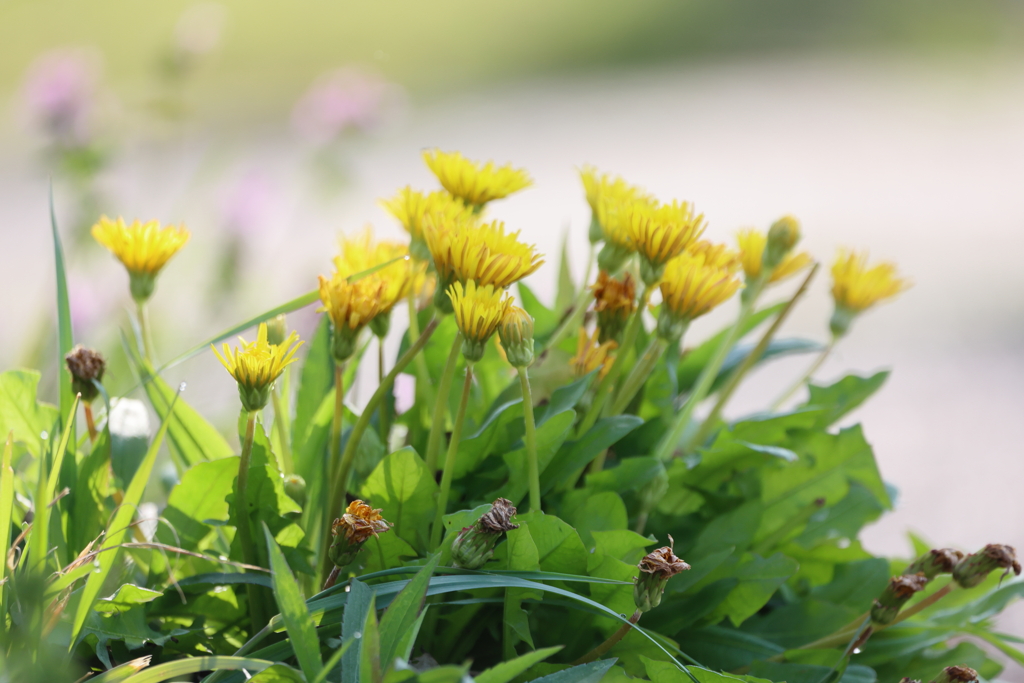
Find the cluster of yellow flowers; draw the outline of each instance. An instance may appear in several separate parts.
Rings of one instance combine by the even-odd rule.
[[[368,325],[379,338],[387,334],[391,311],[401,300],[434,290],[434,304],[443,312],[452,312],[465,342],[463,354],[474,362],[507,317],[509,326],[533,324],[505,290],[536,270],[545,262],[534,246],[521,241],[519,231],[508,231],[500,220],[482,220],[488,204],[530,186],[531,180],[525,170],[468,160],[460,154],[431,150],[422,155],[443,189],[425,193],[406,186],[380,204],[408,231],[410,243],[374,239],[370,230],[342,240],[331,277],[319,276],[320,303],[332,322],[335,360],[342,363],[354,354],[359,333]],[[768,234],[751,228],[737,233],[737,250],[701,239],[707,223],[688,201],[663,203],[641,188],[587,166],[579,172],[592,213],[590,242],[603,244],[597,259],[601,270],[592,288],[598,328],[591,334],[581,331],[574,366],[580,373],[604,366],[613,356],[628,320],[659,290],[662,302],[658,334],[676,340],[689,323],[730,299],[741,287],[740,270],[749,289],[785,280],[813,263],[808,253],[791,251],[800,234],[796,220],[784,217]],[[152,295],[157,274],[191,237],[184,227],[103,217],[93,228],[93,236],[122,262],[130,274],[132,296],[141,305]],[[840,337],[859,313],[909,287],[889,262],[868,267],[866,255],[843,249],[832,268],[835,311],[831,324],[833,334]],[[246,393],[270,385],[293,358],[297,339],[294,334],[278,346],[267,342],[265,325],[260,327],[257,339],[219,357]],[[637,279],[645,286],[637,299]]]

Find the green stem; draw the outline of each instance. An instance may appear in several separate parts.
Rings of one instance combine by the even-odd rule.
[[[379,434],[381,442],[385,447],[387,453],[389,427],[387,417],[387,406],[382,404],[379,413]],[[385,373],[385,361],[384,338],[378,336],[378,385],[384,381]]]
[[[334,368],[335,402],[330,439],[327,478],[328,485],[335,481],[340,467],[340,446],[344,413],[344,364],[336,361]],[[322,574],[330,570],[330,561],[326,553],[331,541],[331,529],[333,521],[338,515],[345,501],[336,501],[331,497],[330,504],[323,511],[322,527],[326,540],[321,552],[321,564]],[[327,496],[332,495],[332,489],[328,489]],[[344,490],[340,494],[344,499]]]
[[[155,363],[154,347],[152,339],[150,323],[146,307],[146,302],[143,300],[136,300],[136,308],[143,344],[143,349],[146,360]]]
[[[281,452],[281,463],[282,473],[286,476],[290,475],[294,473],[294,466],[290,440],[290,427],[288,414],[284,406],[277,383],[276,382],[271,393],[274,411],[274,418],[280,438]]]
[[[331,523],[339,516],[346,498],[347,483],[351,471],[358,445],[369,424],[371,416],[381,403],[397,377],[424,347],[438,325],[438,321],[435,317],[425,328],[417,340],[396,362],[392,369],[381,382],[357,420],[351,431],[335,475],[331,480],[331,496],[328,508],[328,520],[324,530],[321,551],[323,574],[326,575],[329,570],[330,561],[327,557],[327,551],[331,542]]]
[[[255,431],[257,411],[249,411],[247,417],[246,430],[240,458],[235,504],[237,530],[244,563],[251,565],[258,565],[258,559],[250,525],[247,500],[247,488],[252,449]],[[250,632],[254,633],[266,626],[268,619],[260,587],[253,584],[246,584],[250,615]]]
[[[725,406],[746,374],[763,355],[780,328],[805,292],[820,266],[815,264],[798,289],[761,338],[756,346],[746,357],[741,364],[731,375],[720,391],[718,399],[709,414],[695,433],[684,441],[683,450],[690,451],[694,446],[705,442],[719,421]]]
[[[813,375],[821,366],[829,356],[837,343],[838,339],[834,334],[825,348],[818,357],[806,371],[801,375],[799,379],[784,392],[779,397],[772,405],[772,411],[778,411],[784,403],[806,383],[811,379]]]
[[[577,432],[577,436],[583,435],[593,427],[601,413],[605,403],[617,379],[629,350],[634,346],[640,329],[642,325],[642,316],[650,295],[650,288],[645,285],[639,304],[631,317],[623,336],[623,342],[616,355],[609,371],[600,382],[596,390],[591,404]]]
[[[703,369],[696,385],[692,390],[682,409],[677,415],[670,429],[663,437],[654,454],[663,461],[668,462],[674,455],[681,438],[689,425],[695,408],[706,396],[710,390],[726,357],[740,337],[745,323],[753,311],[756,300],[764,283],[764,276],[751,282],[746,297],[742,298],[741,307],[736,321]]]
[[[606,640],[589,652],[573,662],[570,666],[575,666],[588,663],[595,661],[604,655],[628,633],[639,620],[642,613],[637,609],[629,619],[629,623],[624,624]]]
[[[524,440],[527,454],[530,511],[541,511],[541,498],[539,478],[539,467],[536,442],[536,428],[531,388],[526,367],[517,367],[522,391],[525,428]]]
[[[420,353],[415,359],[415,370],[417,401],[416,409],[419,415],[420,424],[425,424],[427,411],[434,401],[431,390],[433,386],[430,381],[425,357]],[[420,333],[416,300],[417,294],[411,287],[408,298],[408,313],[409,317],[408,334],[410,340],[419,339]]]
[[[437,507],[433,526],[431,532],[431,541],[430,546],[433,552],[440,546],[443,526],[443,517],[446,512],[457,456],[468,401],[472,386],[473,364],[467,363],[463,390],[446,457],[437,502]]]
[[[639,362],[635,363],[631,372],[616,395],[615,399],[607,415],[618,415],[624,412],[651,374],[660,359],[669,346],[661,337],[653,336]]]
[[[445,433],[445,420],[451,388],[463,342],[463,335],[457,332],[440,381],[438,394],[434,404],[434,411],[426,450],[425,463],[429,472],[436,472],[439,453],[442,439]]]
[[[590,244],[586,270],[580,291],[569,314],[558,328],[544,344],[545,349],[555,348],[571,331],[577,329],[593,295],[588,283],[594,259],[594,245]]]

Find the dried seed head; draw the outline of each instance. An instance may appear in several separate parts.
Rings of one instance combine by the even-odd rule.
[[[452,558],[454,566],[467,569],[479,569],[492,557],[494,548],[497,543],[506,532],[518,529],[519,525],[511,523],[511,519],[517,512],[516,508],[508,499],[498,498],[492,505],[491,509],[477,520],[473,525],[463,528],[452,543]]]
[[[882,594],[875,600],[870,614],[872,622],[877,625],[887,625],[893,622],[901,609],[915,593],[923,589],[927,584],[929,580],[923,573],[908,575],[901,575],[892,577]]]
[[[1017,560],[1014,548],[1008,545],[988,544],[982,551],[968,556],[956,565],[953,571],[954,580],[962,587],[969,588],[976,586],[981,583],[990,572],[996,569],[1004,569],[1006,574],[1013,570],[1015,575],[1021,575],[1021,565]]]
[[[951,666],[945,668],[931,683],[969,683],[978,681],[978,675],[976,671],[966,666]]]
[[[65,357],[67,367],[72,377],[72,388],[75,393],[80,393],[84,402],[89,403],[97,397],[98,391],[92,380],[101,381],[105,370],[105,361],[99,352],[77,345]]]
[[[638,565],[640,572],[634,585],[634,600],[637,607],[641,612],[649,611],[660,604],[666,584],[671,577],[683,571],[691,569],[690,565],[674,554],[674,539],[669,535],[670,546],[659,548],[645,556]]]
[[[908,567],[904,574],[910,574],[923,573],[929,580],[940,574],[949,574],[963,558],[964,554],[957,550],[946,548],[944,549],[932,549],[921,557]]]
[[[498,534],[519,528],[519,524],[511,524],[511,518],[517,514],[517,508],[507,499],[503,498],[499,498],[494,501],[491,510],[479,519],[479,523],[482,529],[491,533]]]

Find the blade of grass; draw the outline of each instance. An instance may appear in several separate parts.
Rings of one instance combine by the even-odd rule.
[[[205,671],[230,670],[244,670],[254,672],[259,672],[275,664],[275,662],[260,659],[228,656],[211,656],[207,657],[197,657],[173,661],[151,667],[136,674],[127,680],[131,683],[159,683],[175,678]],[[90,679],[90,683],[109,683],[103,678],[105,674],[98,677]]]
[[[51,501],[57,490],[59,475],[68,450],[74,429],[75,417],[80,398],[80,396],[76,394],[71,404],[69,413],[67,413],[66,422],[62,436],[54,456],[50,473],[47,482],[47,486],[49,493],[47,498]]]
[[[130,528],[133,517],[144,492],[160,448],[170,423],[169,414],[173,409],[180,389],[168,409],[168,414],[163,416],[161,426],[125,492],[121,505],[117,509],[107,527],[103,543],[96,560],[99,569],[90,574],[81,594],[73,622],[69,650],[73,650],[77,643],[86,619],[89,614],[106,578],[121,551],[116,548],[110,552],[101,552],[105,549],[115,546],[119,546]]]
[[[63,370],[65,356],[70,352],[74,344],[63,246],[60,237],[55,212],[52,182],[49,189],[49,207],[55,262],[56,287],[58,322],[58,359],[60,395],[60,415],[65,416],[70,414],[70,407],[73,399],[70,373]],[[68,463],[73,465],[73,457]]]
[[[309,683],[323,683],[329,674],[337,665],[355,641],[354,639],[350,639],[342,644],[334,653],[326,663],[320,674]]]
[[[401,638],[415,623],[423,606],[426,594],[433,572],[439,561],[440,554],[436,554],[423,566],[406,587],[398,594],[385,613],[380,624],[380,652],[382,665],[385,670],[392,665]]]
[[[307,680],[313,680],[321,674],[323,667],[317,634],[309,615],[299,587],[283,554],[266,524],[263,524],[272,574],[274,595],[281,611],[280,616],[284,623],[295,652],[299,664]]]

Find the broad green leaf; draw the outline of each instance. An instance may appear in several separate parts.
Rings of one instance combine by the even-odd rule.
[[[13,370],[0,373],[0,434],[6,435],[13,431],[15,442],[21,442],[34,457],[39,457],[44,448],[41,434],[54,429],[59,416],[57,407],[37,401],[37,390],[40,377],[39,372],[26,370]]]
[[[160,592],[128,583],[121,586],[111,595],[105,598],[98,598],[94,609],[101,614],[109,614],[128,610],[136,606],[150,602],[164,594]]]
[[[597,372],[596,370],[588,374],[558,388],[552,392],[550,399],[542,409],[539,405],[535,415],[538,427],[552,417],[568,410],[574,409],[591,384]]]
[[[485,458],[492,453],[501,453],[511,450],[511,446],[521,439],[525,430],[523,415],[522,396],[521,395],[499,406],[490,413],[478,430],[460,441],[454,474],[454,479],[459,479],[477,470]]]
[[[528,615],[522,607],[522,602],[527,599],[539,599],[543,597],[543,593],[517,588],[507,588],[505,592],[503,644],[505,660],[515,658],[515,645],[522,640],[532,649],[536,649],[530,628]],[[531,536],[528,524],[520,523],[519,528],[506,533],[506,542],[502,547],[507,559],[506,569],[522,571],[539,570],[539,553],[536,545]]]
[[[857,482],[852,482],[847,495],[833,505],[833,501],[826,501],[829,505],[811,519],[796,541],[805,547],[809,547],[823,540],[836,537],[850,539],[856,538],[863,527],[878,518],[885,510],[884,506],[868,488]],[[930,549],[930,544],[925,550]]]
[[[369,573],[400,566],[405,562],[415,559],[417,555],[415,549],[400,537],[393,533],[385,533],[373,537],[368,540],[358,558],[363,562],[363,571]]]
[[[767,640],[762,639],[735,629],[719,626],[708,626],[698,629],[696,628],[679,632],[676,636],[680,642],[685,643],[688,653],[708,667],[728,671],[747,666],[756,659],[765,659],[784,652],[783,648]]]
[[[722,617],[728,617],[734,626],[738,626],[761,609],[781,585],[797,570],[799,565],[796,561],[781,554],[775,554],[768,558],[747,554],[737,567],[733,575],[739,582],[718,607],[710,618],[712,622]]]
[[[556,572],[573,575],[586,575],[588,553],[577,531],[567,523],[553,515],[547,515],[540,511],[531,511],[530,513],[517,515],[516,521],[527,524],[538,555],[539,568],[546,572]]]
[[[570,434],[576,415],[574,411],[568,410],[554,416],[536,429],[536,450],[539,471],[543,471],[552,461],[556,453]],[[506,452],[502,457],[509,471],[509,481],[499,494],[517,504],[523,500],[529,489],[527,456],[525,446],[514,451]]]
[[[857,407],[879,389],[889,376],[889,371],[881,371],[869,377],[863,377],[856,375],[849,375],[831,385],[825,386],[809,384],[809,391],[810,395],[806,405],[822,408],[828,410],[817,423],[818,428],[823,428],[833,424]]]
[[[824,634],[829,634],[849,624],[862,615],[863,611],[830,603],[820,600],[809,598],[796,603],[781,606],[764,615],[756,615],[745,621],[741,628],[746,633],[762,639],[770,641],[785,648],[796,648],[820,638]]]
[[[214,527],[208,525],[209,521],[225,523],[229,520],[229,508],[228,497],[231,493],[238,473],[238,458],[226,458],[198,464],[186,471],[179,482],[170,493],[167,505],[162,514],[169,524],[158,527],[157,538],[163,542],[180,546],[187,550],[199,550],[205,547],[207,539],[214,533]]]
[[[586,466],[602,451],[610,447],[644,422],[641,418],[631,415],[621,415],[601,419],[589,431],[576,441],[566,443],[555,456],[550,465],[541,472],[541,485],[542,493],[547,493],[558,483],[567,481],[569,477]]]
[[[396,597],[385,612],[380,623],[380,655],[382,664],[385,669],[391,666],[395,658],[402,636],[411,629],[420,616],[429,582],[438,563],[438,558],[435,554]]]
[[[889,563],[880,557],[866,560],[837,565],[834,572],[834,579],[828,584],[812,589],[811,594],[814,598],[864,612],[870,608],[874,599],[878,597],[885,588],[890,578]]]
[[[624,504],[620,496],[613,492],[607,491],[592,495],[586,501],[570,518],[585,546],[590,547],[594,545],[593,531],[620,530],[625,530],[628,523],[628,515]]]
[[[416,548],[425,548],[437,487],[435,480],[419,456],[410,448],[405,448],[385,457],[367,479],[363,487],[364,499],[383,510],[383,517],[395,525],[392,531]]]
[[[757,359],[755,366],[768,360],[793,355],[823,351],[825,347],[818,342],[812,340],[797,338],[772,339],[762,355]],[[725,378],[744,362],[757,345],[756,343],[738,344],[728,353],[720,371],[720,377]]]
[[[263,525],[269,555],[274,587],[274,595],[295,654],[306,680],[313,680],[319,675],[323,667],[316,630],[311,621],[300,589],[289,566],[268,527]]]
[[[832,667],[814,664],[769,662],[754,662],[751,669],[752,675],[773,680],[783,680],[787,683],[820,683],[827,680],[832,671]],[[867,667],[854,665],[848,667],[838,683],[874,683],[876,676],[874,671]]]
[[[103,542],[96,557],[97,570],[90,574],[80,595],[77,610],[74,616],[69,649],[73,650],[87,618],[93,611],[93,605],[105,581],[119,554],[119,547],[131,528],[131,521],[140,502],[153,468],[156,458],[165,435],[169,429],[170,421],[165,417],[162,426],[154,438],[149,450],[124,494],[122,502],[107,527]],[[173,398],[168,411],[175,409]]]
[[[621,494],[630,491],[639,489],[665,471],[664,463],[658,458],[647,456],[624,458],[615,467],[598,472],[588,474],[586,478],[586,488],[596,491],[613,491]]]
[[[519,297],[522,308],[534,318],[535,336],[541,338],[545,337],[549,333],[559,324],[559,311],[553,311],[542,304],[530,288],[522,280],[518,284]]]
[[[2,587],[6,579],[7,565],[7,557],[11,539],[10,532],[14,498],[14,472],[11,465],[13,448],[13,432],[8,432],[0,464],[0,558],[4,558],[0,562],[0,616],[7,613],[3,606],[4,591]]]
[[[108,644],[120,641],[129,649],[137,649],[149,642],[157,646],[165,645],[170,639],[189,633],[186,629],[165,627],[160,631],[155,631],[147,620],[145,608],[141,606],[104,616],[95,611],[90,611],[82,631],[83,637],[94,637],[99,641],[97,647],[105,650]]]
[[[533,680],[532,683],[598,683],[615,663],[617,659],[611,658],[571,667]]]
[[[543,648],[520,656],[510,661],[502,662],[476,675],[473,679],[478,683],[508,683],[535,664],[544,660],[561,650],[564,646],[553,646],[555,647]]]

